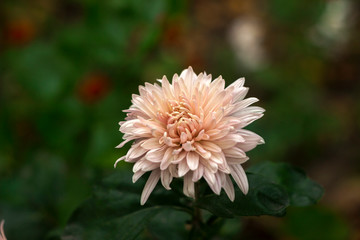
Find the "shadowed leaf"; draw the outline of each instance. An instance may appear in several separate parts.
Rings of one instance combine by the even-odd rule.
[[[316,203],[320,199],[323,194],[323,188],[318,184],[306,176],[305,172],[303,170],[293,167],[290,164],[284,163],[265,162],[254,166],[249,169],[248,172],[259,174],[267,180],[276,184],[278,184],[284,187],[288,193],[290,201],[290,205],[295,206],[308,206]]]

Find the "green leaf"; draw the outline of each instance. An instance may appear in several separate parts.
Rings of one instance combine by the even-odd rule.
[[[188,211],[185,205],[180,202],[184,202],[184,197],[179,197],[177,191],[166,191],[163,187],[156,188],[151,197],[145,206],[140,206],[140,196],[144,183],[144,179],[140,179],[139,183],[133,184],[131,181],[131,171],[126,169],[126,171],[117,170],[116,173],[105,179],[102,184],[96,187],[92,196],[77,209],[72,216],[67,227],[65,229],[61,239],[95,239],[137,239],[141,233],[146,228],[147,224],[159,214],[160,218],[160,223],[166,212],[171,212],[175,210]]]
[[[83,225],[78,223],[74,223],[69,225],[66,229],[62,239],[87,239],[91,240],[104,239],[129,240],[136,239],[143,230],[148,222],[157,214],[162,210],[160,207],[153,207],[151,208],[147,208],[112,219],[109,220],[101,218],[96,220],[97,219],[93,219],[90,222]]]
[[[208,210],[214,214],[223,217],[246,216],[257,216],[261,215],[284,216],[286,209],[289,205],[298,206],[306,206],[314,204],[321,198],[323,191],[321,186],[307,177],[305,173],[301,170],[293,167],[286,163],[280,163],[264,162],[250,168],[247,173],[249,184],[249,192],[245,196],[237,187],[235,191],[236,195],[234,203],[230,201],[224,192],[219,196],[213,194],[202,197],[197,201],[198,207]]]
[[[164,235],[168,239],[176,239],[175,236],[184,236],[189,232],[186,228],[186,223],[193,211],[194,202],[182,194],[182,179],[175,179],[172,184],[172,190],[168,191],[160,186],[155,189],[145,206],[141,206],[139,201],[146,177],[141,178],[135,185],[131,181],[131,171],[125,168],[123,171],[118,170],[95,188],[92,196],[76,210],[64,232],[63,239],[134,239],[151,236],[155,239],[161,239]],[[224,193],[219,196],[212,194],[204,195],[195,202],[195,206],[207,210],[216,216],[228,218],[238,216],[257,216],[261,215],[284,216],[287,207],[291,204],[296,205],[308,205],[314,203],[321,197],[322,191],[319,185],[307,178],[303,172],[284,163],[264,163],[257,166],[252,167],[247,174],[250,188],[249,193],[245,196],[237,187],[235,201],[231,202]],[[207,186],[203,185],[204,189],[210,190]]]
[[[318,184],[307,177],[304,171],[298,168],[293,167],[287,163],[281,163],[265,162],[254,166],[249,169],[248,172],[259,174],[265,179],[273,183],[283,186],[286,190],[289,196],[290,204],[294,206],[308,206],[316,203],[320,199],[323,194],[323,188]]]
[[[150,239],[167,240],[179,240],[186,239],[188,232],[188,228],[191,226],[186,226],[191,219],[190,215],[184,212],[176,211],[172,209],[164,209],[156,215],[148,225],[146,231],[153,237]]]
[[[221,217],[248,216],[258,216],[263,215],[282,216],[285,214],[285,210],[289,205],[289,199],[286,190],[281,186],[267,181],[260,175],[250,173],[248,176],[250,190],[246,196],[237,188],[235,191],[236,196],[234,202],[230,201],[225,193],[223,193],[219,196],[213,194],[202,197],[197,201],[198,207],[208,210],[214,214]]]

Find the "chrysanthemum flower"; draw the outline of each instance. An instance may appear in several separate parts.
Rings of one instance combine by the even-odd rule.
[[[139,87],[139,95],[132,95],[132,105],[127,111],[126,121],[120,122],[120,131],[124,134],[122,143],[116,147],[120,148],[130,141],[134,141],[128,153],[116,161],[115,165],[122,160],[133,163],[133,182],[137,181],[145,172],[151,172],[141,195],[141,206],[145,203],[160,179],[165,189],[171,189],[170,184],[173,178],[183,178],[183,191],[186,196],[195,198],[195,190],[194,183],[204,178],[214,193],[220,194],[222,187],[232,202],[235,197],[234,187],[230,175],[245,195],[248,191],[248,183],[246,175],[241,165],[249,159],[244,153],[265,142],[260,136],[242,128],[263,116],[264,109],[250,105],[258,101],[257,97],[244,99],[249,88],[244,87],[244,78],[240,78],[225,89],[225,80],[221,76],[213,81],[211,76],[205,73],[195,74],[190,66],[179,75],[174,75],[171,84],[165,76],[159,81],[162,85],[146,83]]]
[[[0,240],[6,240],[6,237],[4,231],[4,220],[2,220],[0,224]]]

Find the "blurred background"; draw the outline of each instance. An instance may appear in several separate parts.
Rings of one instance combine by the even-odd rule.
[[[251,151],[249,165],[266,160],[288,162],[302,168],[325,188],[325,195],[318,205],[305,208],[290,208],[285,218],[259,217],[229,220],[215,239],[356,240],[360,239],[360,64],[360,2],[355,0],[269,0],[222,0],[171,1],[167,0],[108,0],[104,1],[88,0],[0,0],[0,219],[6,219],[5,230],[8,239],[49,239],[61,232],[73,210],[91,194],[92,186],[114,171],[113,162],[125,153],[128,147],[120,150],[114,148],[122,140],[117,125],[125,116],[122,110],[130,107],[131,93],[137,93],[138,86],[146,81],[152,83],[164,75],[170,77],[191,65],[197,73],[204,71],[224,77],[228,84],[240,77],[246,77],[246,86],[251,87],[248,96],[256,96],[262,101],[258,104],[267,110],[263,118],[248,127],[264,137],[266,144]]]

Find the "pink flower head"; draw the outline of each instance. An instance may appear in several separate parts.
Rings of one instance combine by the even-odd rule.
[[[4,221],[3,219],[0,223],[0,240],[6,240],[6,237],[4,231]]]
[[[120,148],[130,141],[134,141],[127,154],[116,161],[115,165],[122,160],[133,163],[133,182],[137,181],[145,172],[151,172],[142,193],[141,200],[141,206],[145,203],[159,180],[166,189],[171,189],[170,184],[173,178],[184,178],[183,191],[186,196],[195,198],[195,192],[194,183],[204,178],[214,193],[219,195],[223,187],[231,202],[235,197],[234,187],[229,175],[230,174],[245,195],[248,191],[248,183],[246,175],[241,165],[249,159],[244,153],[265,142],[260,136],[242,128],[263,116],[264,109],[250,105],[258,101],[257,97],[244,99],[248,89],[243,86],[244,78],[239,79],[225,89],[225,80],[220,76],[212,82],[212,76],[205,73],[195,74],[190,66],[179,75],[174,74],[171,84],[165,76],[159,81],[161,85],[147,83],[139,88],[139,95],[132,95],[132,105],[127,111],[126,121],[120,122],[120,131],[124,134],[122,143],[116,147]]]

